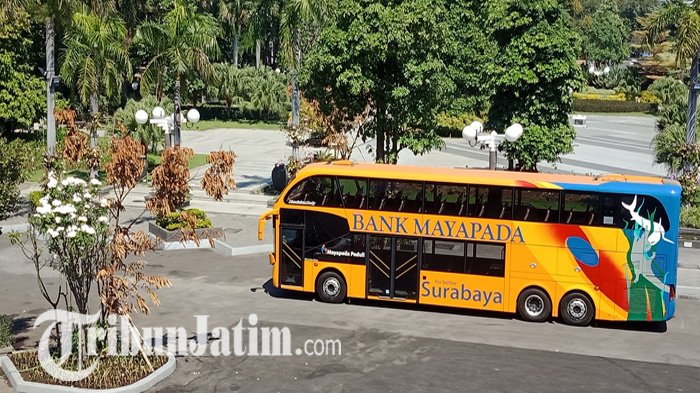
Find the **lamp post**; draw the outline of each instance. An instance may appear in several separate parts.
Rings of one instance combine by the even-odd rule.
[[[523,134],[523,128],[520,124],[516,123],[512,125],[505,130],[505,134],[499,134],[495,131],[488,133],[483,133],[483,124],[477,121],[474,121],[463,129],[462,135],[469,145],[473,147],[479,144],[488,146],[489,150],[489,170],[496,170],[497,156],[497,150],[499,145],[505,140],[510,142],[514,142]]]
[[[168,116],[165,115],[165,111],[162,107],[158,106],[152,109],[152,118],[150,119],[150,123],[159,127],[164,130],[165,136],[165,145],[167,149],[173,146],[173,131],[176,125],[176,114],[174,113]],[[142,125],[149,121],[148,113],[142,109],[135,112],[135,119],[137,123]],[[186,116],[188,122],[195,123],[200,120],[200,113],[194,108],[187,111]],[[179,145],[179,140],[174,144]]]

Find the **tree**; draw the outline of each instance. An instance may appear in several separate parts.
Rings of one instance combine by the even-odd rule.
[[[244,25],[248,22],[251,9],[253,6],[252,2],[243,0],[221,0],[219,7],[219,15],[222,20],[229,24],[232,31],[233,39],[232,61],[234,66],[238,66],[239,42],[241,36],[243,32]]]
[[[291,77],[292,115],[291,126],[297,128],[300,123],[300,94],[297,81],[298,69],[302,64],[305,52],[312,47],[317,37],[321,25],[328,16],[328,0],[283,0],[280,19],[280,40],[282,59],[289,69]]]
[[[28,156],[27,147],[19,140],[15,140],[9,143],[5,138],[0,138],[0,178],[2,178],[2,182],[0,182],[0,221],[4,220],[11,214],[15,212],[16,207],[20,200],[20,195],[18,185],[26,179],[26,164],[28,160]]]
[[[612,65],[617,64],[628,58],[630,53],[629,40],[629,31],[621,17],[618,14],[617,8],[613,0],[609,0],[592,15],[590,24],[587,28],[583,29],[584,55],[588,61]]]
[[[625,22],[629,30],[637,30],[641,28],[641,24],[639,23],[638,18],[643,17],[649,13],[659,4],[659,0],[617,0],[618,4],[619,14]]]
[[[220,63],[215,64],[216,74],[217,97],[226,103],[228,109],[231,109],[232,105],[242,105],[244,102],[246,77],[245,76],[245,72],[234,65]]]
[[[173,71],[175,80],[174,93],[174,106],[176,114],[174,133],[174,142],[176,146],[180,145],[180,125],[181,87],[188,73],[195,72],[208,81],[214,81],[215,71],[211,59],[219,56],[219,49],[217,39],[219,32],[219,25],[210,15],[198,13],[195,7],[185,0],[174,0],[174,6],[165,16],[163,22],[146,22],[140,26],[136,38],[147,48],[152,56],[146,65],[142,75],[140,88],[143,96],[155,90],[157,97],[160,90],[162,95],[162,85],[169,70]]]
[[[64,41],[65,49],[62,55],[61,74],[65,80],[74,90],[80,101],[84,105],[89,105],[92,116],[97,116],[99,112],[99,98],[102,94],[109,99],[121,94],[122,82],[131,78],[131,67],[126,38],[126,27],[122,19],[115,15],[103,16],[90,12],[85,6],[78,11],[74,13]]]
[[[23,18],[18,19],[15,23],[0,23],[0,134],[10,132],[19,127],[26,128],[38,119],[40,113],[45,110],[45,99],[42,92],[43,84],[41,79],[31,74],[31,67],[26,61],[28,55],[27,51],[32,42],[27,38],[30,27],[25,13]]]
[[[371,114],[359,130],[363,138],[376,137],[376,162],[396,163],[400,150],[407,148],[419,155],[443,144],[435,132],[435,118],[444,101],[450,98],[455,86],[447,75],[447,68],[444,61],[454,49],[444,3],[425,0],[393,1],[379,4],[368,0],[343,0],[338,3],[335,24],[324,28],[317,44],[306,59],[300,80],[307,98],[319,101],[321,112],[330,117],[337,109],[347,114],[348,119],[358,118],[369,107]]]
[[[501,131],[516,122],[522,123],[525,131],[520,139],[514,143],[507,143],[503,145],[509,160],[517,159],[520,169],[535,170],[539,161],[556,162],[559,156],[573,151],[572,144],[575,132],[569,124],[568,115],[573,107],[570,89],[580,84],[580,69],[576,63],[580,37],[572,30],[568,15],[557,0],[536,0],[520,1],[510,0],[497,3],[487,23],[495,27],[493,35],[499,51],[489,72],[495,92],[491,102],[487,125],[493,129]]]

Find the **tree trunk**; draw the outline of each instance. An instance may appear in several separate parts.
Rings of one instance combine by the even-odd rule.
[[[292,97],[292,122],[291,126],[294,128],[299,127],[300,123],[300,95],[297,83],[297,72],[295,68],[291,73]]]
[[[233,64],[236,68],[238,65],[238,54],[239,40],[239,36],[238,32],[234,32],[233,41]]]
[[[55,26],[53,17],[49,16],[46,20],[45,24],[46,34],[45,42],[46,54],[46,70],[47,92],[47,151],[49,155],[54,155],[56,147],[56,128],[54,114],[55,100],[54,93],[54,89],[52,86],[52,81],[54,74],[54,55],[55,33]]]
[[[181,123],[180,118],[180,108],[181,96],[180,92],[181,86],[181,76],[177,75],[175,80],[174,99],[174,109],[173,136],[172,134],[173,142],[173,146],[177,147],[181,145],[180,131],[180,127]]]
[[[696,87],[698,80],[698,74],[700,58],[700,49],[696,53],[692,60],[690,72],[690,84],[688,100],[688,104],[686,124],[686,144],[694,144],[696,141],[697,113],[697,95],[698,91]],[[690,163],[685,162],[686,171],[689,170]]]
[[[261,53],[261,43],[259,39],[256,39],[256,69],[259,69],[260,67]]]
[[[381,108],[377,108],[376,134],[376,157],[375,161],[378,163],[383,163],[385,158],[385,145],[384,122],[384,114]]]
[[[99,116],[99,98],[97,92],[92,92],[90,98],[90,107],[92,118],[92,122],[90,126],[90,145],[93,152],[97,147],[97,128]],[[90,170],[90,179],[97,178],[97,168],[91,165]]]

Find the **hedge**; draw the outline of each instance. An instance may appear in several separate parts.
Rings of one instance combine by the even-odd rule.
[[[281,113],[276,116],[266,116],[266,114],[261,111],[252,109],[245,109],[236,107],[228,108],[224,105],[218,104],[207,104],[196,108],[200,113],[202,119],[227,121],[231,120],[240,121],[286,121],[286,117],[287,113]]]
[[[653,112],[657,110],[657,105],[653,103],[648,103],[629,101],[590,100],[574,99],[573,104],[573,110],[577,112],[618,112],[622,113],[627,112]]]

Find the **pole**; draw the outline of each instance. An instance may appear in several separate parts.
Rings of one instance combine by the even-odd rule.
[[[47,152],[49,156],[53,156],[55,154],[56,144],[56,130],[54,114],[54,109],[55,105],[54,96],[53,78],[54,74],[54,41],[55,29],[54,20],[52,16],[46,18],[46,39],[45,43],[46,53],[46,67],[47,95]]]
[[[489,170],[494,170],[496,169],[497,159],[497,154],[496,149],[490,149],[489,154]]]
[[[697,97],[699,85],[697,84],[698,80],[698,72],[700,60],[700,50],[698,50],[692,60],[690,74],[690,84],[688,100],[688,104],[686,126],[686,144],[694,144],[696,137],[697,111]],[[686,166],[690,164],[687,162]]]

